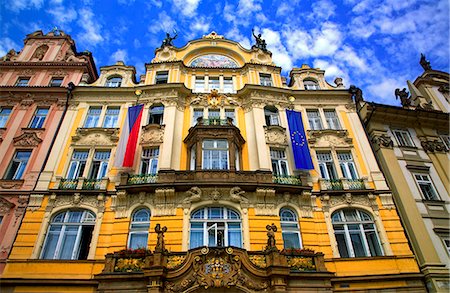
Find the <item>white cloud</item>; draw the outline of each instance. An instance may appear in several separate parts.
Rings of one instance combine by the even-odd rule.
[[[224,34],[227,39],[229,39],[235,41],[239,43],[245,48],[250,49],[251,47],[250,39],[241,34],[240,30],[236,27],[234,27]]]
[[[181,14],[188,17],[192,17],[196,15],[197,9],[201,0],[173,0],[173,4]]]
[[[344,45],[336,54],[336,59],[338,59],[342,61],[345,61],[347,65],[357,69],[362,72],[365,72],[369,70],[369,67],[364,59],[358,56],[354,50],[354,49],[347,45]]]
[[[262,32],[267,44],[267,48],[273,53],[272,58],[274,63],[282,67],[283,71],[287,71],[292,69],[293,65],[292,59],[288,52],[284,46],[281,40],[281,36],[279,32],[269,29],[264,28]]]
[[[348,87],[351,82],[351,81],[347,72],[338,67],[338,65],[334,62],[331,63],[325,60],[319,59],[315,59],[313,62],[313,67],[316,68],[320,68],[321,70],[325,70],[325,77],[328,82],[334,86],[334,79],[337,77],[343,78],[344,85]]]
[[[43,0],[12,0],[14,1],[9,1],[8,4],[3,6],[15,12],[18,12],[22,10],[33,9],[40,9],[43,3]],[[6,4],[6,2],[2,3]]]
[[[163,11],[158,14],[158,20],[151,23],[149,30],[151,33],[166,32],[172,32],[176,25],[176,22],[164,11]]]
[[[119,49],[113,53],[110,58],[109,61],[111,64],[115,64],[118,61],[122,61],[125,63],[127,59],[127,51],[124,49]]]
[[[11,39],[7,37],[3,38],[0,38],[0,57],[2,57],[6,55],[11,49],[15,49],[17,51],[21,48],[18,44]]]
[[[318,19],[323,20],[328,20],[331,16],[335,15],[335,12],[336,6],[332,1],[328,0],[321,0],[313,2],[312,7],[313,13],[308,16],[309,19],[315,20],[317,21]]]
[[[367,92],[364,92],[364,100],[376,100],[383,103],[394,104],[395,99],[394,92],[396,88],[404,88],[406,84],[406,78],[402,77],[397,78],[399,79],[387,78],[383,78],[382,80],[378,80],[372,83],[367,86]]]
[[[57,5],[47,10],[47,13],[51,14],[53,16],[55,24],[60,25],[66,24],[71,22],[77,18],[77,14],[76,10],[72,7],[70,8],[62,6]]]
[[[139,39],[134,39],[133,44],[134,48],[135,48],[137,49],[141,47],[141,41],[140,43]]]
[[[77,40],[82,43],[87,47],[95,46],[104,41],[105,39],[102,32],[102,27],[98,20],[94,20],[94,14],[91,10],[86,8],[83,8],[78,11],[80,17],[78,21],[78,25],[83,29],[77,36]]]

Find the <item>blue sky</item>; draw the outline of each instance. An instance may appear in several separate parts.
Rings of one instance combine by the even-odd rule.
[[[406,80],[414,80],[423,71],[419,64],[420,52],[425,53],[433,68],[449,72],[449,0],[420,1],[406,0],[295,0],[285,1],[263,0],[214,1],[208,0],[112,0],[108,1],[78,0],[7,0],[0,3],[0,55],[4,56],[9,49],[20,50],[26,34],[42,29],[45,34],[55,26],[72,36],[76,42],[78,51],[88,50],[92,52],[98,67],[114,64],[118,60],[123,60],[126,64],[135,66],[139,76],[145,72],[144,64],[153,60],[155,48],[160,45],[166,31],[178,30],[179,37],[173,43],[180,48],[189,40],[199,38],[213,30],[229,39],[234,40],[249,48],[254,41],[251,35],[251,29],[261,32],[273,54],[274,63],[283,68],[283,74],[287,76],[291,68],[306,64],[326,70],[326,78],[331,84],[336,76],[344,78],[345,87],[354,84],[363,88],[365,99],[399,105],[394,96],[394,88],[406,86]]]

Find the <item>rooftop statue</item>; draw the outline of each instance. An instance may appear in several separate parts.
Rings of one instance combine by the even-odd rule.
[[[422,52],[421,54],[420,65],[422,66],[425,71],[430,70],[432,70],[431,66],[429,61],[425,59],[427,58],[425,56]]]
[[[170,33],[167,32],[166,34],[166,38],[163,40],[160,48],[163,48],[169,46],[174,46],[172,41],[177,38],[178,35],[176,31],[174,29],[174,33],[175,33],[174,37],[172,37],[171,38]]]
[[[362,90],[354,85],[351,85],[349,89],[349,93],[353,96],[352,97],[356,103],[363,101],[364,101],[363,96]]]
[[[261,34],[255,35],[254,30],[255,29],[252,29],[252,33],[256,41],[256,44],[251,47],[254,48],[258,48],[264,51],[267,51],[267,45],[265,40],[261,38]]]
[[[407,107],[411,106],[411,98],[406,90],[406,88],[403,88],[403,90],[400,90],[398,87],[395,91],[396,100],[399,99],[403,107],[407,108]]]

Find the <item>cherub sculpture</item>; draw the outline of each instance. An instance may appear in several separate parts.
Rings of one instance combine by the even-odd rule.
[[[273,222],[272,225],[268,225],[266,226],[267,232],[267,236],[268,238],[267,243],[266,250],[277,250],[275,236],[275,232],[277,231],[277,227],[276,227]]]
[[[157,243],[155,247],[155,252],[166,252],[164,240],[164,234],[167,230],[167,227],[165,226],[161,228],[160,224],[158,223],[155,227],[155,231],[157,234]]]

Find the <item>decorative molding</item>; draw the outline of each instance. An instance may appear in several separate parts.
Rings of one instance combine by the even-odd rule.
[[[31,129],[25,129],[27,130],[22,129],[23,133],[19,136],[13,138],[13,142],[14,146],[29,147],[35,147],[39,145],[43,140],[36,134],[43,131],[42,130],[38,130],[38,131]]]
[[[420,137],[419,138],[420,142],[421,140],[421,145],[425,152],[429,153],[440,152],[447,152],[449,151],[446,147],[444,143],[436,138]]]
[[[390,148],[392,149],[394,144],[393,143],[392,138],[388,135],[384,133],[380,134],[372,134],[371,139],[372,144],[373,144],[381,148],[381,147],[386,148]]]
[[[76,133],[72,138],[72,144],[78,146],[115,146],[117,141],[119,140],[119,135],[118,137],[119,129],[117,128],[77,128]]]
[[[309,136],[308,142],[311,147],[352,147],[352,139],[348,135],[348,130],[341,130],[325,129],[323,130],[308,130],[308,138]]]
[[[274,147],[277,147],[284,148],[288,146],[288,141],[286,131],[286,129],[280,126],[264,126],[265,133],[266,143]]]
[[[15,205],[16,204],[14,204],[10,202],[6,199],[2,197],[0,197],[0,215],[4,215],[8,214]]]
[[[276,202],[275,189],[267,188],[257,188],[256,191],[256,200],[255,215],[260,215],[277,216],[276,206]]]
[[[391,193],[387,193],[385,194],[380,194],[378,195],[381,201],[383,207],[384,207],[389,210],[394,209],[395,209],[395,205],[393,199],[393,197]]]
[[[31,194],[30,196],[29,203],[27,208],[32,211],[36,211],[37,210],[41,207],[44,196],[44,194]]]
[[[325,194],[321,196],[322,208],[325,212],[329,212],[329,209],[336,206],[343,205],[350,207],[355,204],[361,205],[369,207],[374,211],[378,211],[378,205],[376,201],[376,197],[374,194],[370,193],[366,195],[354,195],[351,193],[346,193],[342,195],[333,196],[333,195]]]
[[[0,179],[0,188],[3,189],[18,189],[23,186],[24,182],[24,180],[16,180]]]
[[[157,188],[155,191],[155,197],[154,204],[156,208],[154,214],[154,216],[170,216],[168,215],[174,216],[176,215],[175,194],[175,188]]]
[[[164,125],[150,124],[147,125],[142,127],[141,140],[141,145],[159,145],[163,142],[164,130]]]
[[[56,193],[52,193],[49,198],[48,204],[46,208],[46,211],[51,213],[54,208],[63,206],[78,207],[81,205],[85,205],[90,206],[96,209],[100,213],[104,211],[105,197],[103,193],[99,193],[97,196],[93,195],[83,195],[76,192],[71,195],[57,195]]]

